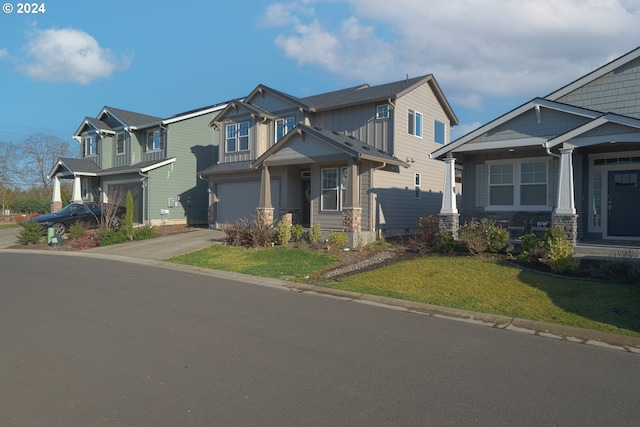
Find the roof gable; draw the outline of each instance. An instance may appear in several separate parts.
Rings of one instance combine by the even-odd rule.
[[[242,100],[236,100],[228,103],[220,112],[208,125],[214,127],[212,126],[220,127],[224,120],[233,114],[237,114],[241,110],[246,111],[251,117],[256,118],[274,119],[276,117],[264,110],[251,104],[247,103]]]
[[[114,134],[115,132],[108,124],[98,119],[93,118],[89,117],[86,117],[81,124],[74,134],[74,137],[78,137],[82,135],[82,133],[93,130]]]
[[[298,136],[311,137],[318,141],[327,145],[333,153],[341,153],[352,158],[370,160],[385,164],[386,163],[399,166],[409,167],[408,164],[387,153],[354,138],[343,134],[301,124],[299,124],[276,144],[271,147],[252,164],[253,169],[259,167],[268,159],[273,156],[279,151],[286,149],[299,140]],[[321,152],[317,150],[314,151],[319,154],[329,154],[326,150]],[[309,162],[314,161],[312,157],[309,157]]]
[[[98,116],[98,118],[104,120],[104,115],[109,115],[115,119],[124,126],[135,130],[160,124],[162,122],[162,118],[154,116],[147,115],[126,110],[118,109],[113,107],[105,106]]]

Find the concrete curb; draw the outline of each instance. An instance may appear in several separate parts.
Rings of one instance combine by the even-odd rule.
[[[266,286],[278,289],[336,298],[350,302],[374,305],[386,308],[464,322],[515,332],[525,333],[542,337],[552,338],[640,354],[640,338],[626,336],[610,333],[505,316],[482,313],[421,303],[336,289],[315,285],[311,285],[224,271],[173,263],[164,261],[144,259],[97,253],[58,251],[37,251],[38,254],[61,256],[70,256],[111,260],[176,270],[262,286]],[[34,254],[33,250],[5,249],[1,252],[28,254]]]

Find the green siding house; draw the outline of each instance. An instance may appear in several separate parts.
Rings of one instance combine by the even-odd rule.
[[[217,161],[218,133],[207,126],[226,105],[221,104],[186,112],[167,118],[161,118],[105,106],[95,118],[85,118],[74,135],[79,144],[80,152],[78,158],[60,158],[48,176],[54,181],[54,190],[52,198],[52,211],[58,211],[62,206],[59,187],[61,179],[74,180],[72,202],[99,201],[124,205],[126,193],[131,190],[134,200],[134,219],[136,223],[149,225],[166,224],[206,224],[208,207],[207,182],[199,178],[195,171],[209,167]]]

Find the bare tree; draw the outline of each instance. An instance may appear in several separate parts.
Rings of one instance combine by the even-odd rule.
[[[19,181],[18,174],[19,173],[18,162],[20,157],[17,144],[9,142],[0,141],[0,203],[2,210],[0,213],[4,214],[4,212],[8,205],[12,202],[15,195],[15,190]]]
[[[28,137],[22,144],[23,160],[24,162],[23,167],[25,183],[39,186],[48,191],[51,189],[51,183],[48,178],[48,174],[60,157],[65,157],[70,156],[70,150],[68,142],[61,140],[55,136],[38,133]]]

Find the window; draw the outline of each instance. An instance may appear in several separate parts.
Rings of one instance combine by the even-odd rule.
[[[160,130],[156,130],[148,132],[147,133],[147,151],[158,151],[162,148],[161,141],[161,134]]]
[[[415,173],[414,176],[414,198],[416,199],[420,199],[421,197],[421,174],[419,173]]]
[[[282,138],[295,127],[295,117],[289,117],[285,119],[280,119],[276,120],[276,132],[275,141],[277,142]]]
[[[96,145],[96,136],[94,135],[87,135],[83,137],[84,156],[87,157],[95,156],[97,154]]]
[[[322,170],[321,210],[337,211],[342,209],[342,205],[346,197],[348,174],[348,168],[331,168]]]
[[[423,116],[422,113],[417,112],[413,110],[408,110],[408,133],[421,138],[423,134],[422,129]]]
[[[382,105],[378,105],[376,108],[376,119],[385,119],[389,118],[389,106],[386,104]]]
[[[226,152],[245,151],[249,149],[249,122],[242,122],[242,123],[226,125],[225,130]]]
[[[489,204],[492,206],[511,206],[514,204],[513,189],[513,164],[496,164],[494,165],[490,165],[489,186]]]
[[[446,137],[445,136],[445,125],[444,123],[437,120],[435,120],[434,123],[434,142],[440,144],[445,144]]]
[[[489,164],[489,205],[493,207],[509,207],[514,208],[547,206],[547,161],[534,161],[531,162]]]
[[[521,163],[520,182],[520,205],[527,206],[541,206],[547,204],[547,179],[546,162]]]
[[[116,155],[123,155],[125,152],[125,132],[121,132],[117,134],[116,147]]]

